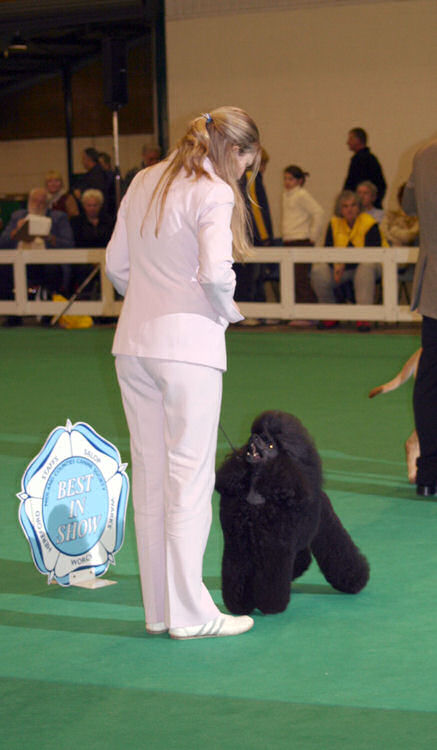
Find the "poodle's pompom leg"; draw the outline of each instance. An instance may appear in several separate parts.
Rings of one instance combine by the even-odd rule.
[[[366,584],[369,578],[369,565],[367,560],[355,544],[336,514],[327,495],[322,493],[321,515],[318,532],[311,544],[311,550],[319,566],[327,581],[336,589],[346,593],[358,593]]]
[[[306,548],[298,552],[296,556],[292,576],[292,581],[299,577],[307,570],[311,563],[312,559],[310,549]]]
[[[253,583],[255,605],[259,610],[265,614],[274,614],[282,612],[286,609],[289,603],[291,594],[291,580],[294,563],[294,555],[282,560],[273,554],[270,559],[264,558],[262,566],[256,568]]]
[[[231,613],[237,615],[250,614],[253,610],[255,606],[252,590],[252,575],[247,562],[243,564],[238,554],[234,555],[230,551],[225,544],[222,562],[222,592],[224,604]]]

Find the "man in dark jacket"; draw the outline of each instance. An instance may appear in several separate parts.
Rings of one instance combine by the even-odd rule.
[[[367,132],[361,128],[357,127],[349,131],[347,142],[348,147],[353,153],[350,163],[348,173],[344,183],[343,190],[350,190],[355,192],[358,185],[364,181],[370,181],[377,187],[377,196],[374,205],[378,208],[382,208],[382,203],[386,190],[386,183],[380,163],[374,154],[372,154],[367,144]]]

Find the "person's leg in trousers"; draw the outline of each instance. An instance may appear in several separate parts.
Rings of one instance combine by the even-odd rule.
[[[214,483],[215,454],[221,394],[221,372],[212,368],[148,358],[117,357],[117,370],[131,436],[133,472],[133,496],[138,552],[147,623],[165,622],[168,628],[202,624],[218,616],[219,612],[202,581],[202,562],[212,517],[211,499]]]
[[[413,399],[415,422],[419,440],[421,456],[417,461],[418,472],[416,481],[418,485],[429,486],[437,483],[437,319],[424,316],[422,326],[422,345],[423,349],[419,364],[414,390]]]
[[[313,263],[311,270],[311,285],[317,297],[318,303],[335,304],[334,285],[333,274],[333,270],[328,263]]]
[[[167,451],[167,463],[165,483],[166,515],[167,610],[166,621],[169,627],[181,627],[206,623],[220,614],[202,580],[203,559],[212,519],[212,506],[211,502],[215,479],[215,459],[222,388],[222,372],[216,369],[190,363],[149,360],[149,366],[162,391],[165,416],[165,440]]]
[[[354,287],[356,303],[362,305],[369,305],[374,304],[375,298],[375,285],[378,274],[380,274],[380,268],[379,264],[373,263],[360,263],[356,269],[354,277]]]
[[[166,580],[164,488],[166,461],[166,450],[164,440],[164,412],[161,393],[144,367],[144,360],[135,357],[118,355],[116,359],[116,369],[122,395],[123,404],[129,429],[132,465],[132,497],[143,600],[147,623],[165,622]]]

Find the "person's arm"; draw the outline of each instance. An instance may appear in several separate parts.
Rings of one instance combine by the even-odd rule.
[[[126,222],[127,195],[122,200],[118,213],[116,224],[110,240],[106,250],[106,262],[105,271],[107,276],[119,294],[125,296],[127,289],[129,280],[130,268]]]
[[[386,183],[380,163],[374,155],[370,154],[371,158],[369,161],[369,176],[367,177],[377,188],[377,198],[375,202],[376,207],[380,208],[384,197],[386,192]]]
[[[333,236],[332,226],[331,222],[329,222],[326,233],[325,238],[325,247],[334,247]]]
[[[269,206],[266,192],[263,183],[261,174],[259,172],[254,182],[250,185],[249,194],[252,201],[248,201],[248,206],[254,225],[254,240],[258,240],[261,245],[267,245],[271,243],[273,236],[272,224]]]
[[[334,280],[337,284],[340,283],[345,267],[344,263],[335,262],[333,265],[333,270]],[[334,241],[333,237],[332,224],[330,220],[327,230],[325,238],[325,247],[334,247]]]
[[[115,220],[108,216],[100,216],[99,223],[97,229],[97,236],[101,247],[106,247],[111,238],[113,230],[114,230]]]
[[[25,222],[27,215],[27,210],[24,216],[21,216],[21,211],[13,213],[8,223],[0,236],[0,249],[12,249],[16,248],[16,241],[15,237],[18,231]]]
[[[325,213],[322,208],[318,203],[310,194],[305,191],[301,196],[303,202],[302,204],[304,209],[310,217],[311,221],[311,226],[309,239],[315,244],[319,244],[321,240]]]
[[[78,216],[80,213],[77,201],[75,197],[71,193],[67,194],[65,204],[68,217],[70,219],[73,217]]]
[[[356,161],[352,156],[349,166],[347,174],[343,186],[343,190],[355,190],[359,178],[356,174]]]
[[[74,239],[72,229],[66,213],[54,211],[52,214],[52,225],[51,232],[47,239],[50,247],[57,248],[70,248],[74,247]]]
[[[244,319],[233,299],[236,281],[233,269],[231,220],[234,202],[233,190],[227,184],[215,184],[209,192],[204,202],[199,218],[198,226],[199,264],[197,279],[213,309],[228,322],[237,322]]]
[[[412,172],[407,182],[403,192],[402,201],[401,205],[406,214],[416,216],[418,213],[415,190],[414,173]]]
[[[383,246],[382,238],[381,233],[379,227],[377,223],[374,223],[367,232],[365,236],[365,247],[379,247]]]

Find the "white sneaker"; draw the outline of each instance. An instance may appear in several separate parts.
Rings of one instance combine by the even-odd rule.
[[[254,620],[248,616],[233,616],[221,613],[218,617],[202,625],[173,628],[169,628],[169,634],[172,639],[189,639],[209,637],[218,637],[238,635],[251,629],[254,624]]]
[[[168,628],[166,626],[164,622],[160,622],[156,623],[146,623],[146,631],[150,634],[161,634],[165,632],[167,632]]]

